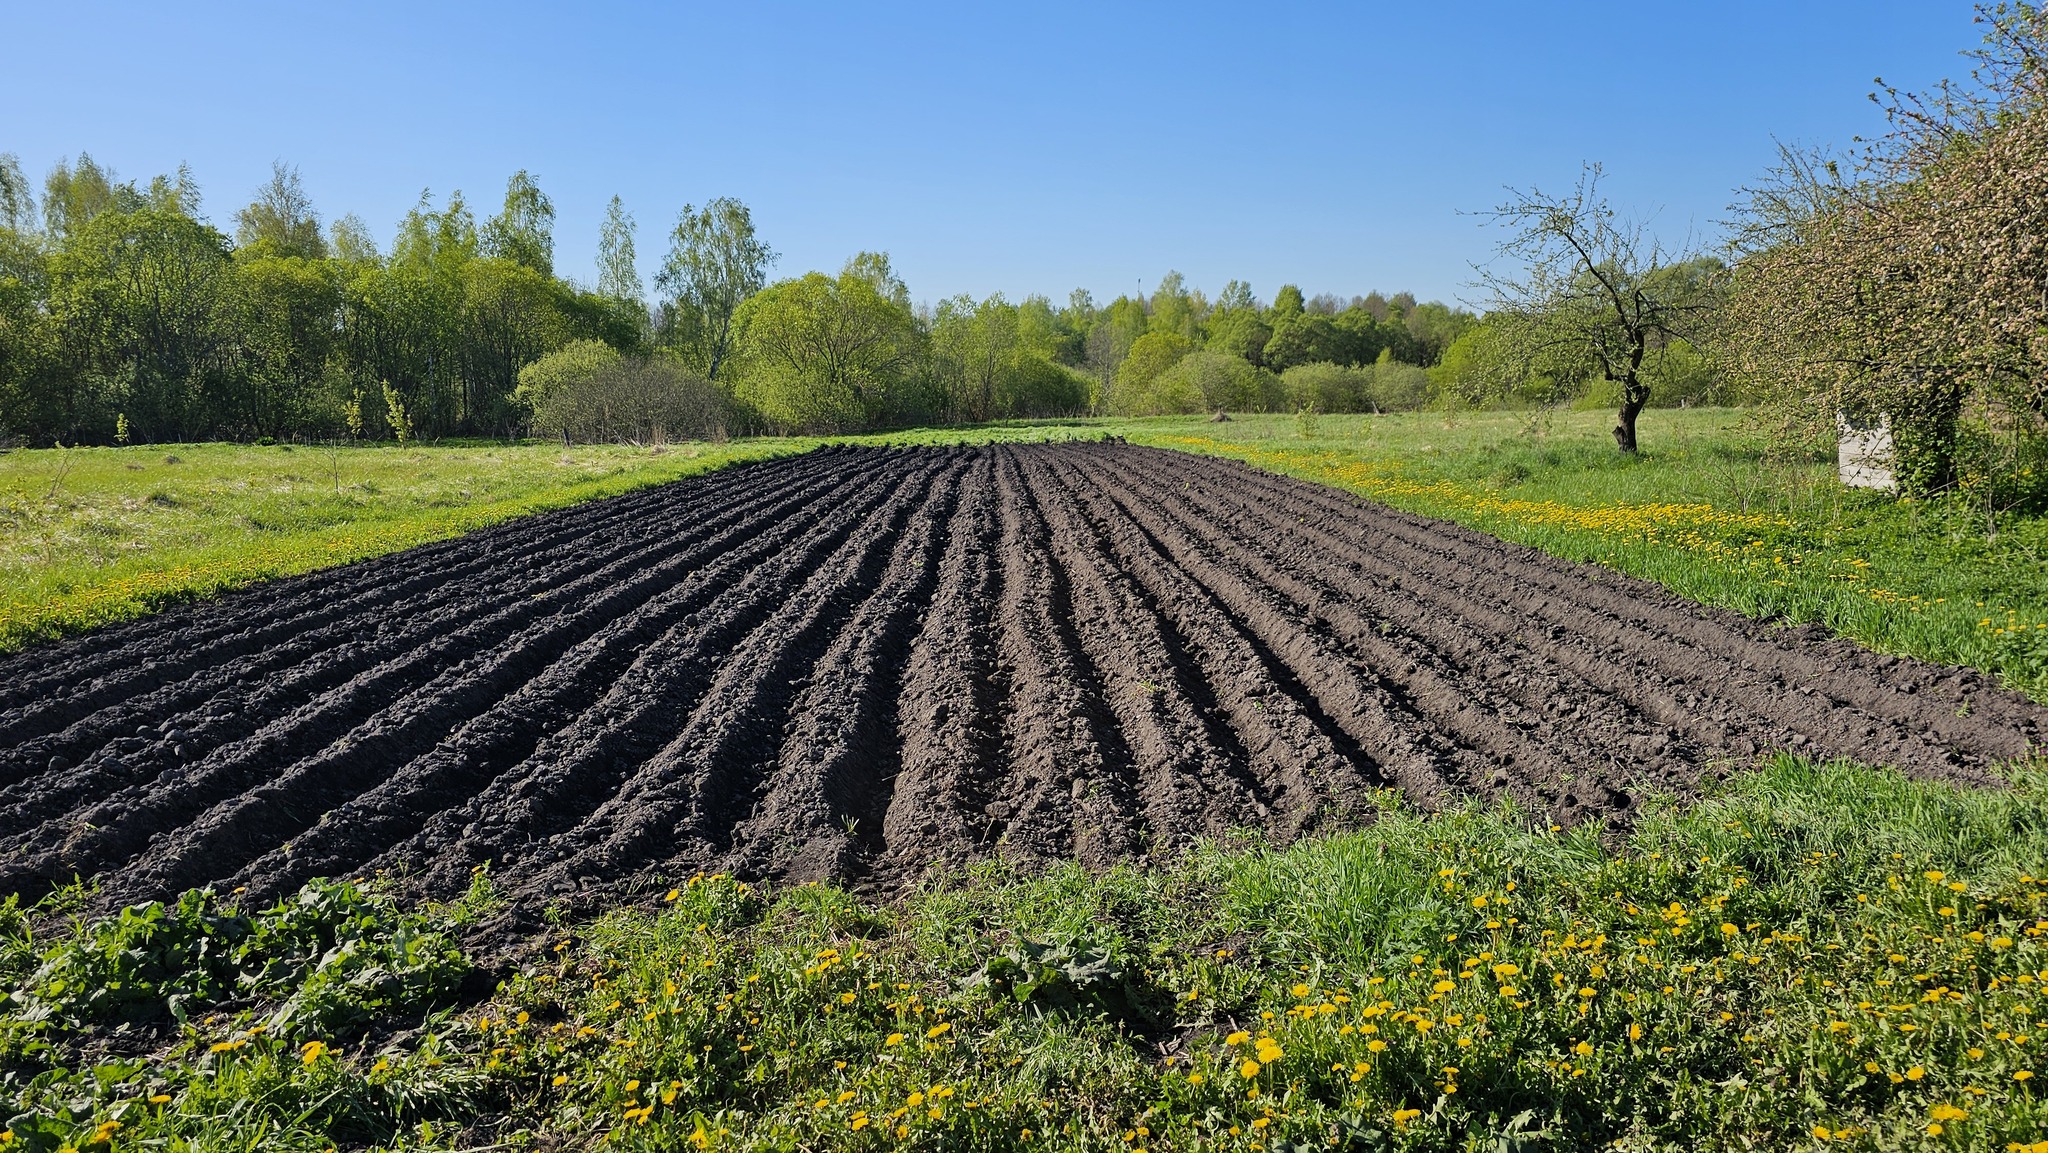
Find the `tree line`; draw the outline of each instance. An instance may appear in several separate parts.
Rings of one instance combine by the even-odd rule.
[[[280,163],[226,231],[208,220],[188,169],[139,184],[86,156],[55,166],[36,189],[12,155],[0,155],[0,435],[37,444],[279,438],[428,438],[530,434],[608,439],[773,431],[831,431],[1042,416],[1313,408],[1338,411],[1415,407],[1435,394],[1428,373],[1476,322],[1471,313],[1401,293],[1341,299],[1284,286],[1268,303],[1234,280],[1212,299],[1171,272],[1148,294],[1099,303],[1081,289],[1059,304],[1041,296],[915,302],[885,253],[859,253],[836,272],[771,279],[777,255],[758,234],[746,205],[725,197],[681,210],[650,288],[638,270],[635,221],[615,196],[600,227],[595,284],[561,276],[554,264],[555,207],[529,172],[514,173],[496,211],[482,218],[460,191],[439,200],[424,192],[383,248],[356,215],[323,222],[295,170]]]
[[[1823,449],[1842,420],[1890,428],[1903,492],[1969,489],[1993,503],[2048,499],[2048,15],[2031,3],[1980,8],[1986,35],[1969,79],[1922,94],[1879,91],[1893,130],[1848,154],[1785,148],[1780,166],[1742,194],[1723,244],[1666,246],[1603,199],[1596,165],[1563,195],[1519,189],[1487,217],[1508,229],[1499,261],[1481,276],[1484,315],[1402,294],[1339,298],[1282,286],[1268,302],[1234,280],[1212,297],[1169,272],[1148,295],[914,300],[885,253],[859,253],[839,270],[772,279],[776,258],[742,203],[720,198],[679,212],[649,292],[636,266],[635,221],[615,197],[601,225],[596,283],[583,286],[553,267],[555,208],[530,173],[514,173],[496,212],[481,220],[462,195],[422,196],[383,249],[354,215],[323,224],[293,170],[280,164],[225,232],[208,221],[189,171],[128,183],[87,156],[55,166],[36,190],[12,156],[0,155],[0,436],[40,444],[278,437],[555,436],[634,440],[761,431],[825,431],[1097,413],[1140,415],[1225,410],[1385,411],[1433,405],[1609,404],[1620,450],[1637,452],[1636,417],[1654,404],[1755,403],[1778,418],[1781,439]]]

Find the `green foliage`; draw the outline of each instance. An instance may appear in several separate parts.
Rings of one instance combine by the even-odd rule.
[[[1273,335],[1273,330],[1256,308],[1242,307],[1214,313],[1208,321],[1205,348],[1237,357],[1255,365],[1265,366],[1265,350]]]
[[[420,436],[511,431],[520,410],[509,399],[521,367],[573,339],[600,339],[627,353],[642,350],[649,318],[640,300],[583,291],[552,275],[552,205],[526,172],[513,176],[503,211],[479,227],[460,192],[438,207],[425,195],[400,223],[387,260],[358,219],[342,217],[328,241],[295,170],[279,163],[253,200],[236,214],[234,243],[201,220],[196,186],[184,171],[140,189],[84,156],[51,172],[42,206],[46,227],[37,230],[16,165],[7,177],[9,223],[0,226],[0,434],[45,443],[111,443],[124,413],[135,441],[337,435],[345,430],[355,393],[395,389]]]
[[[533,271],[545,278],[552,278],[553,228],[555,213],[552,202],[523,168],[510,177],[502,211],[485,224],[479,238],[483,253]]]
[[[1296,410],[1296,434],[1303,439],[1317,439],[1321,434],[1321,413],[1312,401],[1302,405]]]
[[[1279,373],[1304,364],[1319,362],[1335,362],[1347,360],[1343,335],[1334,320],[1325,314],[1284,314],[1272,327],[1272,335],[1263,351],[1262,362]]]
[[[1199,338],[1200,323],[1207,308],[1199,293],[1188,290],[1181,273],[1170,270],[1162,279],[1147,303],[1149,314],[1148,328],[1151,332],[1171,334],[1192,342]]]
[[[1736,389],[1715,360],[1692,343],[1684,340],[1674,340],[1646,358],[1643,375],[1652,388],[1648,407],[1674,408],[1725,405],[1740,400]],[[1583,409],[1610,408],[1619,403],[1619,389],[1611,382],[1595,379],[1588,383],[1572,403]]]
[[[470,965],[444,932],[450,925],[400,910],[390,898],[352,884],[315,881],[290,898],[252,914],[224,905],[209,891],[188,892],[175,902],[134,906],[112,917],[80,919],[35,941],[25,932],[28,913],[49,917],[82,894],[67,891],[32,912],[0,905],[0,1098],[6,1104],[0,1148],[47,1153],[106,1144],[193,1150],[245,1147],[259,1138],[271,1147],[320,1149],[336,1141],[389,1140],[417,1117],[459,1118],[479,1107],[480,1072],[449,1068],[442,1043],[431,1034],[407,1051],[387,1051],[375,1061],[344,1062],[338,1038],[398,1024],[450,1001]],[[143,1055],[133,1045],[151,1036],[163,1047]]]
[[[1383,351],[1373,370],[1372,382],[1366,393],[1374,411],[1412,411],[1428,404],[1432,396],[1431,381],[1427,371],[1415,365],[1402,363],[1393,359],[1392,349]]]
[[[1118,941],[1087,931],[1074,931],[1048,939],[1016,938],[961,983],[962,989],[983,991],[992,998],[1007,999],[1036,1012],[1092,1014],[1140,1025],[1151,1024],[1165,1010],[1169,998],[1146,984],[1121,955]]]
[[[1597,370],[1571,341],[1551,339],[1538,331],[1542,323],[1519,315],[1495,313],[1465,331],[1447,347],[1439,363],[1428,371],[1431,387],[1443,401],[1457,407],[1483,408],[1545,405],[1578,400],[1588,408],[1620,405],[1620,385],[1599,379]],[[1658,357],[1645,377],[1657,385],[1665,382],[1653,375]],[[1660,395],[1653,386],[1648,404],[1659,405]]]
[[[741,368],[738,395],[774,427],[785,430],[845,431],[898,422],[927,410],[926,397],[919,395],[914,371],[922,355],[922,337],[906,298],[881,257],[879,266],[856,259],[835,279],[816,272],[774,285],[749,298],[733,318],[734,345]]]
[[[402,444],[412,440],[412,424],[407,407],[402,397],[388,382],[383,382],[382,389],[386,410],[386,422],[395,440]]]
[[[93,211],[73,206],[67,242],[51,259],[48,315],[58,362],[78,366],[53,386],[37,389],[40,412],[29,418],[49,422],[56,436],[71,441],[108,436],[117,411],[125,411],[142,439],[175,439],[206,425],[225,408],[222,387],[233,344],[229,318],[234,300],[234,270],[226,237],[175,209],[145,206],[132,211]]]
[[[19,157],[12,152],[0,153],[0,228],[18,235],[30,232],[35,228],[36,207],[33,191],[20,165]]]
[[[537,414],[548,407],[553,398],[576,386],[589,384],[604,370],[623,359],[617,349],[601,341],[585,339],[571,342],[521,368],[512,398],[529,413]],[[561,428],[556,424],[540,429],[543,435]]]
[[[1331,413],[1368,411],[1374,372],[1370,370],[1324,362],[1294,366],[1282,374],[1282,384],[1289,403],[1298,409],[1311,406],[1320,412]]]
[[[764,287],[768,270],[777,255],[756,236],[749,210],[737,200],[717,197],[700,210],[686,204],[671,235],[671,248],[655,283],[668,302],[666,341],[709,380],[719,380],[733,351],[734,330],[742,304]]]
[[[1236,411],[1241,412],[1272,411],[1284,406],[1284,389],[1279,377],[1236,356],[1202,349],[1184,355],[1153,380],[1141,387],[1131,400],[1138,412]],[[1183,407],[1186,397],[1194,400],[1193,407]]]
[[[598,251],[599,277],[596,287],[599,294],[645,308],[641,301],[643,287],[636,265],[635,237],[636,225],[633,216],[625,210],[621,198],[615,195],[610,201],[600,232]]]
[[[295,257],[316,261],[324,257],[327,251],[321,232],[320,222],[295,168],[273,161],[271,179],[259,190],[254,200],[236,214],[237,256]]]
[[[1116,373],[1108,407],[1114,412],[1134,415],[1196,411],[1205,401],[1193,383],[1181,378],[1165,379],[1165,386],[1173,391],[1157,391],[1152,386],[1164,378],[1167,371],[1195,349],[1194,343],[1180,334],[1166,331],[1153,331],[1137,337]]]
[[[190,890],[173,904],[154,902],[127,908],[112,917],[83,921],[38,954],[39,965],[0,999],[0,1013],[54,1041],[98,1025],[171,1018],[184,1023],[194,1014],[232,1001],[259,999],[274,1004],[266,1013],[266,1030],[276,1038],[329,1034],[382,1012],[426,1004],[451,992],[468,968],[457,949],[418,917],[401,913],[391,901],[349,884],[314,881],[286,900],[251,915],[224,906],[212,891]]]

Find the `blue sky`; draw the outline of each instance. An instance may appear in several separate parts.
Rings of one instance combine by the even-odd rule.
[[[0,141],[37,180],[58,159],[87,151],[128,178],[192,165],[212,219],[226,227],[277,157],[297,165],[323,217],[360,214],[383,244],[422,189],[462,189],[481,211],[493,211],[512,170],[529,168],[557,204],[557,271],[588,281],[603,206],[615,192],[638,218],[641,273],[649,280],[679,207],[723,194],[744,199],[787,274],[837,266],[858,249],[888,250],[916,298],[1089,289],[1105,300],[1176,269],[1210,292],[1238,276],[1265,299],[1282,283],[1343,294],[1408,289],[1425,298],[1458,299],[1494,240],[1466,211],[1494,205],[1504,184],[1564,188],[1587,160],[1606,164],[1610,196],[1672,236],[1712,232],[1735,188],[1771,162],[1774,140],[1842,144],[1883,127],[1867,96],[1875,76],[1912,88],[1967,71],[1958,54],[1977,40],[1969,3],[1950,0],[1328,4],[588,4],[123,5],[6,1],[0,31],[11,42]]]

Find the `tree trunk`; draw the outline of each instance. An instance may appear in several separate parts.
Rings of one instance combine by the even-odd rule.
[[[1649,391],[1632,381],[1624,384],[1622,400],[1618,413],[1618,424],[1612,431],[1619,449],[1623,454],[1634,455],[1638,453],[1637,418],[1649,399]]]

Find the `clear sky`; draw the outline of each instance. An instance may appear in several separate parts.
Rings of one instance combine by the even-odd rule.
[[[192,165],[214,221],[226,228],[277,158],[296,165],[324,218],[357,212],[383,244],[423,188],[464,191],[481,216],[495,210],[511,171],[528,168],[557,204],[557,271],[590,282],[599,219],[615,192],[638,219],[641,274],[650,280],[679,207],[724,194],[747,202],[784,275],[837,267],[859,249],[887,250],[916,297],[1092,291],[1103,300],[1176,270],[1211,292],[1236,276],[1266,299],[1283,283],[1343,294],[1409,289],[1424,298],[1458,299],[1493,239],[1466,211],[1494,205],[1504,183],[1563,189],[1587,160],[1605,162],[1611,197],[1672,235],[1713,232],[1734,189],[1769,165],[1774,140],[1842,144],[1883,127],[1867,96],[1875,76],[1912,88],[1967,71],[1959,54],[1979,38],[1964,0],[1552,0],[1314,4],[646,3],[117,4],[5,0],[0,5],[7,74],[0,106],[0,151],[17,152],[32,179],[83,150],[129,179]]]

